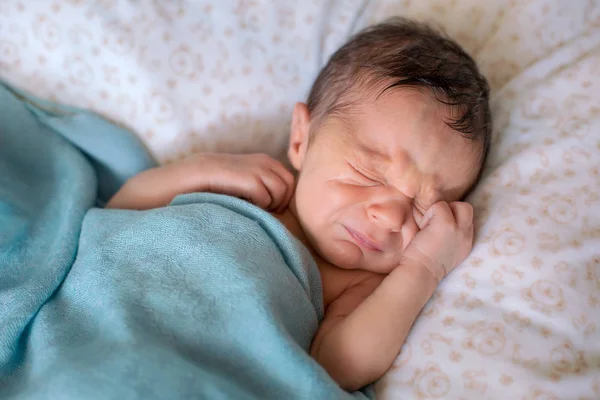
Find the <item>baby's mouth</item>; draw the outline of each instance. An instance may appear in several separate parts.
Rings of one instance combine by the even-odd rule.
[[[369,251],[378,252],[382,252],[382,246],[374,241],[368,237],[348,227],[344,226],[347,231],[355,243],[359,245],[360,247]]]

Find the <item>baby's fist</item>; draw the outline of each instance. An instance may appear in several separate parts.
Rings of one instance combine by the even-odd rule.
[[[417,223],[420,229],[406,249],[403,255],[405,261],[416,263],[428,269],[439,282],[471,253],[473,242],[473,209],[471,205],[465,202],[455,202],[449,203],[442,201],[431,206]]]

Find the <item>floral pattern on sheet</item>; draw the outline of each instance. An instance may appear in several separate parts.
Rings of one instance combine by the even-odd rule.
[[[332,6],[319,0],[306,4],[252,0],[210,1],[91,1],[77,0],[34,3],[10,0],[0,3],[0,76],[42,96],[92,109],[134,130],[147,144],[159,161],[168,162],[194,151],[264,152],[283,158],[290,113],[295,101],[302,101],[322,62],[321,45],[337,46],[349,33],[348,21],[363,2],[358,0]],[[320,43],[320,33],[325,33],[324,43]]]
[[[476,209],[477,237],[473,253],[441,286],[422,313],[390,372],[377,385],[379,399],[600,399],[600,158],[600,2],[593,0],[494,0],[483,3],[477,0],[337,0],[277,1],[255,0],[177,0],[146,2],[138,0],[80,0],[33,2],[7,0],[0,3],[0,76],[39,95],[92,109],[136,131],[162,163],[199,151],[262,152],[284,157],[290,113],[295,101],[303,101],[317,72],[333,51],[358,29],[392,15],[410,16],[442,27],[474,56],[491,82],[495,125],[493,147],[483,180],[470,199]]]

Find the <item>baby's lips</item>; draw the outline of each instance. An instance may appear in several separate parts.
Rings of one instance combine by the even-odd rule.
[[[349,227],[345,227],[349,234],[356,243],[361,247],[367,250],[371,251],[382,252],[384,248],[383,244],[373,239],[369,236]]]

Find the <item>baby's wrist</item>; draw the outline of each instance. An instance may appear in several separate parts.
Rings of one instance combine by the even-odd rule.
[[[388,275],[385,280],[387,280],[391,287],[397,288],[409,286],[410,287],[417,290],[418,293],[428,299],[431,297],[437,288],[440,281],[437,278],[430,270],[423,265],[412,260],[405,260]]]
[[[396,268],[407,268],[412,270],[419,271],[422,278],[429,280],[437,287],[444,277],[445,275],[443,265],[436,262],[426,255],[420,252],[413,252],[409,255],[406,255],[402,258],[398,267]]]

